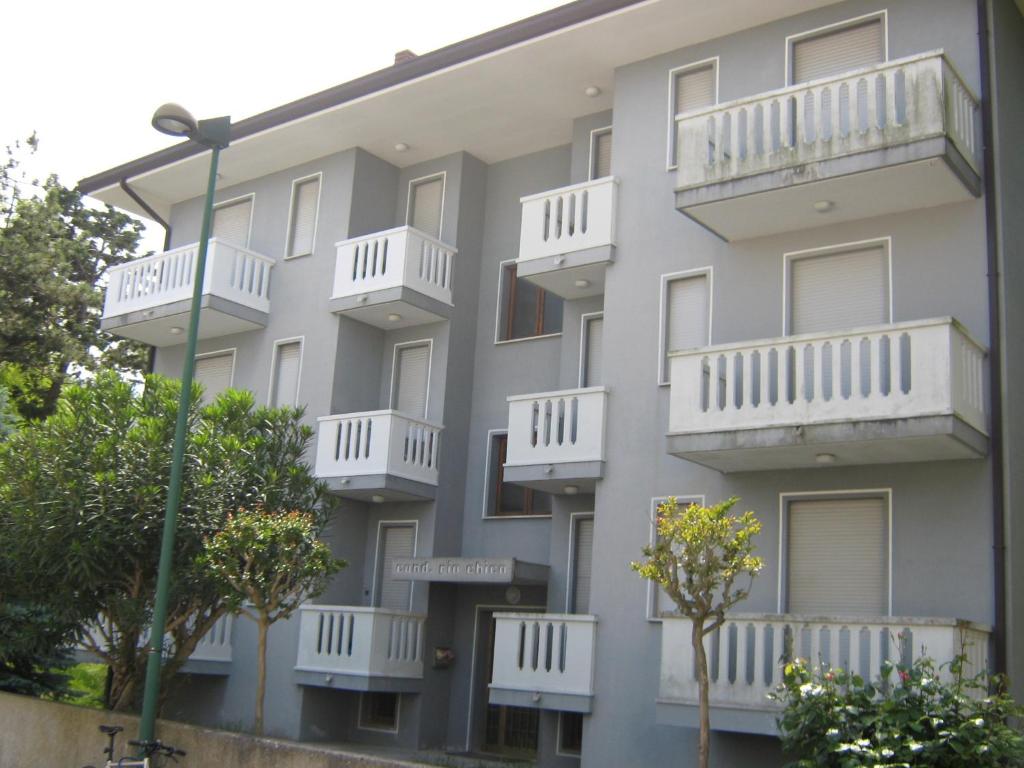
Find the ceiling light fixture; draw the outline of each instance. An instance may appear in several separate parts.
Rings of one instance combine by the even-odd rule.
[[[574,285],[578,288],[586,288],[590,286],[590,281],[586,279],[576,279]]]
[[[173,326],[169,328],[169,332],[173,335],[180,335],[185,330],[181,327],[177,326]]]
[[[576,495],[579,491],[579,487],[576,485],[567,485],[562,488],[565,495]]]
[[[836,463],[837,458],[834,454],[828,453],[820,453],[816,455],[815,459],[818,464],[827,465]]]
[[[592,98],[596,97],[602,93],[601,89],[594,85],[590,85],[584,89],[584,94],[589,97]]]
[[[388,321],[393,322],[398,322],[402,320],[402,316],[397,313],[390,313],[387,317]]]
[[[820,200],[813,203],[814,210],[819,213],[826,213],[830,211],[835,207],[835,203],[830,200]]]
[[[407,143],[403,142],[399,142],[394,145],[394,149],[398,152],[404,152],[408,151],[410,147]]]

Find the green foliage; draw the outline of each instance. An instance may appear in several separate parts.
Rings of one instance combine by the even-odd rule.
[[[85,707],[96,709],[105,709],[104,694],[108,669],[104,664],[86,663],[81,663],[73,666],[68,669],[70,691],[74,698],[73,703]]]
[[[97,621],[85,642],[115,672],[111,698],[115,708],[129,708],[144,674],[145,658],[138,650],[151,619],[180,384],[159,376],[148,376],[141,394],[113,373],[101,373],[92,381],[65,387],[55,413],[44,421],[30,422],[0,445],[0,540],[5,541],[0,566],[4,588],[17,596],[51,605],[56,612],[74,616],[79,624]],[[200,406],[198,384],[192,394],[181,507],[179,512],[167,628],[170,637],[162,690],[194,649],[196,643],[227,609],[223,588],[199,565],[207,539],[221,529],[230,513],[242,508],[279,508],[319,514],[325,491],[302,458],[313,431],[301,422],[299,409],[256,407],[250,392],[226,391],[208,405]]]
[[[6,600],[0,596],[0,691],[39,696],[44,695],[59,699],[70,695],[67,669],[73,664],[68,646],[74,636],[74,626],[63,621],[45,606]]]
[[[0,384],[0,441],[4,440],[16,428],[20,421],[20,417],[16,410],[12,401],[7,388]]]
[[[953,768],[957,766],[988,768],[1024,766],[1024,736],[1006,724],[1008,718],[1022,718],[1024,710],[1003,694],[988,695],[1000,682],[983,675],[964,677],[964,656],[937,670],[934,661],[922,657],[909,668],[884,665],[878,680],[871,682],[841,670],[813,671],[800,659],[784,666],[784,682],[773,696],[786,706],[779,722],[784,749],[800,758],[789,765],[793,768]]]
[[[52,413],[64,382],[84,371],[110,369],[137,375],[146,368],[146,346],[113,338],[98,329],[103,303],[103,284],[108,268],[132,259],[143,228],[137,221],[107,205],[103,210],[86,207],[79,191],[62,186],[54,175],[39,184],[18,171],[20,146],[8,147],[6,160],[0,166],[0,383],[8,388],[22,416],[33,419]],[[34,136],[25,143],[32,152],[38,143]],[[33,189],[32,195],[23,194],[24,189]]]

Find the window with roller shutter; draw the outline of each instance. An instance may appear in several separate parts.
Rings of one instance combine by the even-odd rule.
[[[225,242],[248,249],[253,205],[253,200],[251,196],[237,201],[218,206],[214,209],[211,230],[211,236]]]
[[[670,100],[673,111],[673,118],[670,122],[670,161],[673,166],[677,163],[676,136],[676,119],[687,113],[712,106],[717,103],[717,74],[715,62],[707,62],[674,71],[671,78],[671,89]]]
[[[313,251],[318,212],[318,208],[321,180],[319,175],[294,182],[292,196],[292,208],[290,213],[287,249],[286,253],[289,258],[311,254]]]
[[[858,327],[890,323],[890,297],[888,253],[885,245],[878,244],[844,251],[792,258],[789,263],[789,292],[788,333],[795,334],[845,330]]]
[[[395,610],[408,611],[411,606],[411,581],[393,578],[393,561],[398,558],[409,558],[414,556],[415,542],[415,525],[386,525],[381,527],[378,547],[375,601],[377,607]]]
[[[193,377],[194,381],[202,385],[203,390],[202,401],[209,404],[220,393],[231,387],[233,375],[234,355],[233,351],[197,357],[195,361]]]
[[[610,128],[592,132],[590,179],[597,179],[611,176],[612,132]]]
[[[301,355],[301,342],[297,341],[278,344],[275,348],[275,359],[270,404],[275,407],[288,406],[295,406],[297,402]]]
[[[585,319],[583,326],[581,357],[582,364],[581,368],[580,385],[584,387],[599,386],[602,381],[602,358],[603,316],[599,315]]]
[[[409,207],[407,219],[409,225],[435,238],[440,238],[442,218],[444,189],[444,176],[436,176],[431,178],[410,182]]]
[[[392,407],[403,414],[416,418],[425,418],[427,410],[427,403],[430,351],[430,344],[416,344],[406,346],[396,347],[393,380]]]
[[[660,381],[667,384],[670,374],[669,353],[706,346],[710,343],[709,334],[709,310],[710,300],[709,289],[710,281],[707,273],[669,279],[665,284],[663,328],[664,349],[662,351],[662,371]]]
[[[572,596],[571,612],[578,614],[588,614],[591,588],[593,533],[594,533],[594,519],[590,517],[575,518],[573,549]]]
[[[883,18],[879,16],[865,21],[853,23],[830,30],[799,37],[791,42],[790,55],[790,85],[836,76],[885,61],[885,31]]]

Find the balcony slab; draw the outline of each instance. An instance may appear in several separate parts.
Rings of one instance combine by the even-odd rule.
[[[422,680],[409,678],[400,678],[369,676],[326,671],[294,670],[294,682],[299,685],[362,692],[405,693],[419,693],[422,689]]]
[[[430,501],[436,497],[436,486],[389,474],[372,474],[344,477],[324,477],[329,492],[342,498],[370,502],[377,496],[381,502],[408,501]]]
[[[552,710],[588,714],[592,712],[593,704],[593,696],[561,693],[527,691],[502,688],[492,684],[489,689],[489,695],[488,702],[493,705],[499,705]]]
[[[183,328],[188,326],[191,298],[148,308],[105,317],[101,321],[101,330],[150,345],[160,347],[177,345],[185,343],[185,334],[171,331],[172,327]],[[200,308],[199,339],[213,338],[266,327],[270,314],[212,294],[204,294],[201,299]]]
[[[448,319],[452,309],[451,305],[428,296],[406,286],[396,286],[350,296],[336,296],[330,300],[329,307],[331,311],[370,325],[387,330],[423,325]],[[401,318],[397,320],[390,319],[396,314]]]
[[[517,275],[546,290],[565,299],[570,300],[602,295],[604,291],[606,266],[614,260],[615,245],[605,245],[558,255],[517,261]]]
[[[574,462],[522,465],[504,465],[503,481],[516,484],[544,492],[562,494],[566,485],[575,485],[581,493],[595,493],[596,481],[603,477],[604,461],[579,461]]]

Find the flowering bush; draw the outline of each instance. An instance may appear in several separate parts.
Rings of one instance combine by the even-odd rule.
[[[800,659],[785,665],[783,683],[772,697],[785,705],[779,724],[784,749],[799,758],[789,768],[916,768],[920,766],[940,768],[1001,768],[1024,765],[1024,735],[1006,724],[1007,718],[1020,718],[1024,713],[1006,694],[987,695],[991,685],[1000,682],[983,674],[972,678],[963,675],[963,656],[948,665],[952,682],[943,682],[933,661],[924,657],[908,668],[884,664],[878,681],[870,682],[841,670],[813,671]]]

